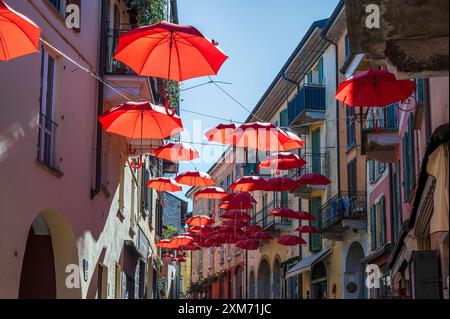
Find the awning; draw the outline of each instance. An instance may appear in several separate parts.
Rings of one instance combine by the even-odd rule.
[[[286,275],[286,279],[300,274],[306,271],[310,271],[312,266],[320,261],[326,257],[332,252],[331,248],[330,248],[323,250],[318,253],[314,255],[304,259],[297,263],[297,264],[287,271]]]

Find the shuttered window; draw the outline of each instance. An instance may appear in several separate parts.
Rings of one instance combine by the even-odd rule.
[[[287,128],[289,125],[288,117],[288,113],[287,109],[283,109],[285,110],[280,111],[279,116],[279,126],[282,128]]]
[[[314,215],[315,219],[315,220],[310,222],[311,226],[315,227],[320,229],[322,221],[320,209],[321,205],[321,198],[319,197],[315,197],[310,200],[310,213]],[[310,234],[309,243],[310,248],[309,246],[311,252],[318,252],[323,249],[322,248],[322,237],[320,233],[312,233],[314,234]]]
[[[318,83],[320,84],[324,84],[324,68],[323,57],[321,57],[318,64]]]
[[[371,246],[371,250],[374,251],[377,247],[377,234],[376,229],[377,231],[376,224],[376,209],[375,205],[371,205],[370,210],[370,232]]]
[[[383,195],[380,200],[380,245],[384,245],[386,242],[386,211],[385,196]]]
[[[403,138],[402,137],[403,163],[403,177],[404,197],[404,201],[407,202],[412,191],[415,186],[415,163],[414,140],[414,121],[413,116],[411,113],[408,119],[408,129]]]

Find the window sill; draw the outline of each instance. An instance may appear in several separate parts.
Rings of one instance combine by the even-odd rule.
[[[53,175],[57,177],[63,177],[64,175],[64,173],[57,169],[50,166],[46,163],[38,159],[36,159],[36,161],[37,165],[44,169]]]

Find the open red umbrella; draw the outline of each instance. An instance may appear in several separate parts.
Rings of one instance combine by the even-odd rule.
[[[222,218],[232,220],[245,221],[249,221],[252,219],[250,215],[243,211],[226,211],[219,216]]]
[[[307,212],[301,211],[297,212],[296,213],[297,217],[295,218],[301,220],[314,221],[316,218],[311,214]]]
[[[215,222],[210,217],[203,215],[197,215],[190,218],[186,221],[186,224],[190,226],[207,226],[212,224]]]
[[[305,240],[303,238],[296,236],[288,235],[290,236],[283,236],[279,238],[277,240],[279,244],[286,246],[290,246],[303,245],[307,244]]]
[[[180,185],[175,181],[173,179],[160,177],[151,180],[147,182],[147,186],[150,188],[160,191],[173,192],[181,191],[182,189],[181,185]]]
[[[305,173],[307,174],[303,174],[300,178],[295,181],[298,183],[304,185],[323,185],[323,186],[331,184],[331,180],[327,177],[323,175],[316,173]]]
[[[194,240],[195,239],[190,236],[180,235],[181,236],[174,237],[170,242],[172,246],[177,248],[192,244]]]
[[[207,131],[204,135],[206,136],[209,141],[221,143],[222,144],[233,145],[233,135],[237,127],[236,124],[232,123],[223,123]]]
[[[181,263],[187,262],[185,261],[187,260],[183,257],[179,257],[181,258],[176,258],[176,262]]]
[[[268,188],[270,186],[265,179],[259,176],[245,176],[238,179],[233,183],[229,187],[234,191],[246,192],[253,191],[264,190]]]
[[[266,157],[266,159],[260,163],[259,167],[271,170],[286,170],[297,169],[305,166],[308,163],[304,159],[300,158],[295,154],[287,152],[281,152],[279,153],[275,153]]]
[[[164,248],[171,249],[173,246],[170,239],[161,239],[163,240],[159,240],[156,244],[156,246],[160,248]]]
[[[271,235],[264,231],[258,231],[256,232],[248,233],[248,237],[252,239],[259,239],[270,240],[275,239]]]
[[[301,226],[295,229],[295,231],[297,231],[301,233],[317,233],[319,231],[318,228],[311,226],[307,226],[307,225],[305,226]]]
[[[301,185],[292,179],[287,177],[276,177],[268,180],[268,188],[265,190],[268,191],[282,192],[285,191],[292,191],[298,188]]]
[[[409,98],[416,89],[416,85],[413,81],[407,80],[397,80],[394,74],[386,70],[369,69],[369,70],[358,73],[341,83],[338,88],[336,95],[336,99],[350,106],[359,107],[384,107]]]
[[[237,227],[235,228],[240,228],[248,226],[248,223],[244,221],[240,220],[233,219],[235,220],[227,220],[222,223],[222,225],[226,226]]]
[[[38,52],[39,46],[39,41],[41,30],[34,22],[22,14],[17,12],[0,0],[0,61],[7,61],[26,55]]]
[[[236,129],[233,136],[235,145],[239,147],[248,148],[264,151],[277,151],[284,150],[282,144],[290,140],[287,134],[272,123],[256,122],[252,122],[243,124]]]
[[[190,161],[199,158],[199,153],[191,146],[187,144],[183,143],[175,143],[171,142],[160,147],[155,150],[155,157],[159,158],[174,162],[183,161]]]
[[[296,211],[293,210],[288,208],[279,208],[272,210],[269,214],[269,216],[276,217],[286,218],[299,219],[299,216]]]
[[[187,245],[185,246],[181,246],[180,249],[184,251],[195,251],[200,250],[200,247],[198,246],[194,243],[194,244]]]
[[[225,202],[242,202],[257,203],[256,199],[249,193],[247,192],[233,192],[222,198],[222,201]]]
[[[204,172],[196,171],[189,171],[191,172],[186,172],[179,175],[175,178],[176,181],[181,184],[191,186],[195,186],[204,187],[211,186],[215,184],[215,182],[211,177],[211,176]]]
[[[206,187],[198,191],[194,194],[194,198],[209,199],[221,199],[227,195],[228,193],[224,190],[223,189],[218,187],[210,186],[211,187]]]
[[[169,253],[166,253],[161,256],[164,258],[174,258],[174,256],[173,255]]]
[[[258,240],[252,239],[246,239],[248,240],[243,240],[236,243],[236,246],[241,249],[246,250],[255,250],[259,249],[260,245],[260,243]]]
[[[127,65],[137,73],[142,76],[147,76],[164,78],[179,82],[184,80],[201,76],[211,75],[215,75],[228,57],[220,50],[215,42],[207,39],[195,28],[191,26],[183,26],[163,21],[157,24],[137,28],[126,33],[120,37],[118,47],[114,57]]]
[[[285,131],[283,132],[287,135],[288,139],[287,141],[283,141],[282,144],[281,150],[286,151],[290,151],[296,149],[302,148],[304,146],[304,142],[300,137],[293,133],[288,131]]]
[[[220,204],[219,208],[225,210],[243,210],[252,209],[254,205],[250,202],[229,201],[228,201],[224,201]]]
[[[249,225],[246,229],[248,234],[249,233],[263,232],[265,231],[264,228],[258,225],[257,225],[251,224],[253,225]]]

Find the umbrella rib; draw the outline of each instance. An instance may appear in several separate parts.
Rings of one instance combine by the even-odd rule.
[[[216,74],[216,72],[212,66],[209,60],[207,59],[202,51],[193,45],[191,44],[193,47],[197,48],[197,50],[203,57],[211,68],[211,69],[213,72],[213,74]],[[180,34],[180,37],[186,40],[187,39],[183,38]],[[190,43],[189,40],[188,42]]]
[[[21,26],[14,23],[10,20],[5,17],[5,19],[9,20],[10,23],[13,24],[21,30],[30,41],[32,43],[34,43],[33,39],[31,39],[27,32],[25,32]],[[34,27],[37,27],[39,30],[41,34],[42,30],[36,25],[35,24],[25,20],[28,23]]]
[[[174,43],[177,55],[177,61],[178,67],[179,79],[181,80],[182,78],[181,71],[180,56],[178,47],[177,42],[178,41],[174,41]]]

